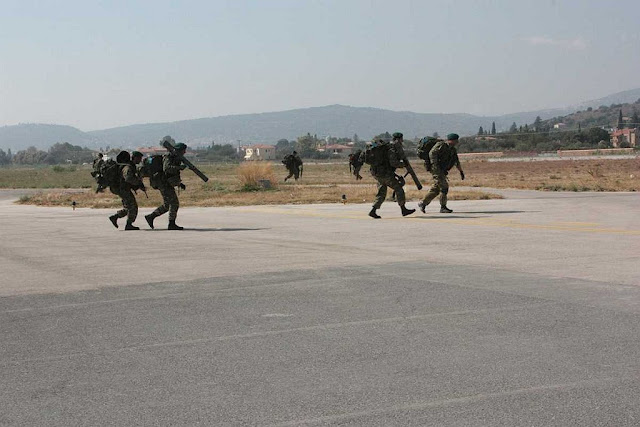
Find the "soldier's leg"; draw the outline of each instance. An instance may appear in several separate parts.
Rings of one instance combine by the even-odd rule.
[[[423,213],[425,213],[425,209],[428,204],[436,197],[441,193],[442,183],[444,176],[439,175],[437,174],[433,174],[433,179],[434,181],[429,191],[425,196],[422,202],[419,203],[418,206]]]
[[[389,185],[393,190],[395,196],[395,200],[400,207],[404,206],[406,201],[405,197],[405,193],[403,188],[403,184],[398,180],[395,174],[389,182]]]
[[[167,190],[167,199],[169,211],[169,221],[175,221],[177,217],[177,213],[179,208],[179,200],[176,192],[174,187],[169,187]]]
[[[449,186],[447,178],[445,177],[440,184],[441,193],[440,196],[440,201],[441,207],[446,207],[447,203],[448,193],[449,190]]]
[[[432,200],[440,194],[441,190],[441,184],[442,180],[440,175],[435,175],[434,173],[433,177],[434,181],[429,191],[426,195],[422,202],[425,206],[429,204]]]
[[[179,200],[174,188],[172,187],[169,189],[172,191],[168,191],[169,205],[169,221],[168,230],[181,230],[184,228],[177,225],[176,222],[177,214],[179,207]]]
[[[130,190],[122,193],[123,200],[123,204],[128,212],[127,217],[127,223],[124,230],[138,230],[139,228],[133,225],[133,223],[137,217],[138,209],[137,202],[133,193]]]
[[[284,180],[285,182],[294,175],[293,171],[289,170],[289,175],[284,178]]]
[[[128,222],[132,223],[136,220],[138,212],[138,207],[136,199],[134,194],[130,191],[122,193],[123,200],[123,204],[127,213],[127,218]]]
[[[294,169],[294,173],[293,171],[294,176],[294,180],[296,180],[296,182],[299,178],[299,169]]]
[[[368,215],[373,218],[376,219],[382,218],[375,211],[380,208],[386,197],[387,189],[387,185],[380,179],[376,177],[378,189],[375,199],[374,203],[371,210]]]
[[[449,186],[448,181],[446,177],[445,176],[441,184],[441,188],[440,205],[441,205],[440,212],[443,213],[452,213],[453,211],[447,207],[447,203]]]
[[[114,214],[108,217],[110,221],[116,229],[119,227],[117,221],[118,219],[123,217],[127,215],[127,211],[124,198],[123,197],[120,193],[119,191],[115,191],[112,187],[110,191],[114,194],[118,195],[121,199],[121,200],[123,207],[121,210],[119,210]]]
[[[404,179],[399,176],[394,174],[390,180],[390,186],[393,188],[396,195],[396,200],[401,209],[402,215],[405,216],[415,213],[415,209],[409,209],[405,207],[406,202],[406,198],[405,193],[403,188],[404,184]]]
[[[376,194],[375,200],[373,205],[372,207],[376,209],[379,209],[386,198],[387,190],[387,185],[383,183],[378,180],[377,186],[378,190]]]
[[[151,214],[145,215],[145,218],[150,227],[150,228],[154,229],[154,219],[159,216],[163,215],[165,213],[169,210],[169,202],[170,204],[169,195],[169,190],[173,190],[173,188],[165,185],[159,185],[158,189],[163,199],[163,204],[154,210]]]
[[[115,215],[118,218],[122,218],[128,215],[128,202],[126,192],[122,191],[121,191],[116,194],[121,198],[121,201],[123,208],[117,211]]]

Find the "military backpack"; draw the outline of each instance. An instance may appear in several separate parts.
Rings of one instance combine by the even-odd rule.
[[[417,154],[420,159],[427,161],[429,161],[429,153],[430,151],[440,139],[433,137],[424,137],[418,142],[417,147]]]
[[[360,158],[361,156],[362,150],[358,150],[353,153],[349,155],[349,164],[355,167],[356,167],[362,164],[362,162]]]
[[[293,154],[288,154],[283,158],[282,162],[287,168],[291,168],[294,166],[295,162],[295,158]]]
[[[388,143],[387,143],[381,141],[368,145],[363,154],[364,163],[368,164],[374,167],[384,166],[388,164],[388,151],[390,147]]]
[[[147,177],[149,179],[151,187],[157,189],[164,175],[163,170],[163,155],[159,155],[150,156],[144,159],[140,168],[139,169],[139,173],[141,178]]]
[[[93,169],[91,173],[92,176],[98,184],[96,192],[102,192],[105,188],[112,187],[120,187],[122,165],[111,159],[104,159],[101,155],[93,161]]]

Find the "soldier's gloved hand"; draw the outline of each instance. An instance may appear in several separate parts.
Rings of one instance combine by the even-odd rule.
[[[183,191],[184,190],[186,189],[186,185],[182,183],[179,184],[179,189],[180,187]]]
[[[465,179],[465,175],[463,171],[461,170],[460,172],[461,180],[464,180]]]
[[[187,168],[188,167],[184,164],[181,164],[180,166],[180,170],[183,170]]]

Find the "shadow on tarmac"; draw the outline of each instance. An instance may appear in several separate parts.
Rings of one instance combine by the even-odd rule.
[[[217,232],[240,231],[252,231],[265,230],[269,228],[189,228],[185,227],[183,231],[207,232]],[[149,231],[173,231],[175,230],[159,229],[161,230],[154,229],[156,230],[146,230]]]
[[[516,213],[535,212],[541,212],[539,211],[531,211],[509,210],[505,210],[503,211],[455,211],[455,213],[474,214],[505,214]]]

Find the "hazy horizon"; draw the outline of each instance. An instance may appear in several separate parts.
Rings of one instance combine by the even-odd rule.
[[[422,113],[465,113],[487,116],[564,107],[640,87],[640,57],[632,52],[640,52],[640,3],[629,1],[570,1],[550,0],[512,3],[505,1],[405,1],[351,0],[194,1],[177,5],[169,1],[113,2],[98,5],[80,1],[38,4],[7,0],[0,16],[0,51],[4,61],[0,73],[0,126],[22,123],[46,123],[68,125],[87,131],[144,123],[154,123],[241,114],[264,113],[337,104]]]

